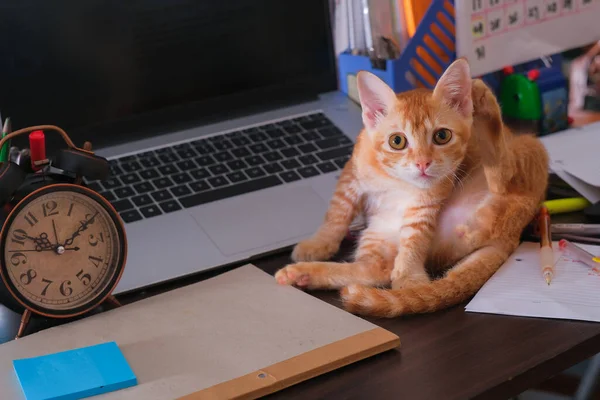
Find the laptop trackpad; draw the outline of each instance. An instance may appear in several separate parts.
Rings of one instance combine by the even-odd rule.
[[[257,192],[208,204],[192,211],[194,217],[222,252],[227,256],[260,248],[267,245],[273,245],[283,241],[302,237],[314,233],[322,221],[328,204],[308,186],[287,186],[264,192]]]

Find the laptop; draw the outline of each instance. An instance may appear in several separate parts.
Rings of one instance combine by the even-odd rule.
[[[128,257],[125,271],[115,293],[122,293],[286,249],[312,235],[322,222],[338,178],[362,125],[360,108],[337,89],[336,68],[328,0],[283,1],[279,0],[191,1],[187,0],[119,2],[100,0],[82,2],[33,0],[4,5],[0,21],[4,34],[0,42],[0,109],[4,117],[11,117],[14,129],[37,124],[53,124],[65,129],[79,147],[88,139],[96,152],[110,160],[112,176],[104,181],[86,181],[87,185],[105,196],[119,212],[125,224],[128,242]],[[61,141],[50,141],[48,147],[59,146]]]

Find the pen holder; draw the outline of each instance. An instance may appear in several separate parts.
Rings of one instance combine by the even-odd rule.
[[[384,81],[397,93],[417,88],[433,88],[438,79],[445,70],[456,58],[455,40],[453,32],[455,31],[454,0],[433,0],[418,26],[413,36],[402,51],[399,58],[387,60],[373,60],[369,57],[364,55],[356,55],[349,52],[342,53],[338,57],[338,75],[341,91],[346,94],[355,101],[359,101],[356,85],[356,75],[362,70],[371,72]]]

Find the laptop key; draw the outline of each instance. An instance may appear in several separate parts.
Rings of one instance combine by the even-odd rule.
[[[319,150],[311,143],[307,143],[302,145],[301,145],[298,147],[302,153],[306,154]]]
[[[173,165],[164,165],[159,167],[158,166],[158,171],[164,175],[168,175],[173,174],[179,172],[177,168]]]
[[[135,155],[132,155],[128,156],[124,156],[119,158],[119,161],[123,163],[126,162],[130,162],[136,160],[136,156]]]
[[[299,126],[295,125],[289,125],[291,126],[286,126],[283,128],[286,133],[291,134],[296,134],[302,132],[302,130]]]
[[[132,196],[136,194],[132,188],[130,187],[125,186],[125,187],[118,188],[114,190],[114,194],[119,198],[124,198]]]
[[[224,199],[272,187],[282,184],[284,182],[278,177],[274,175],[252,180],[251,180],[221,188],[199,193],[186,197],[180,198],[180,201],[183,206],[187,208]]]
[[[123,170],[117,165],[110,165],[110,175],[113,176],[119,175],[123,173]]]
[[[98,193],[108,201],[111,202],[116,200],[116,196],[110,191],[106,191],[104,192],[100,192]]]
[[[266,145],[262,143],[257,143],[259,144],[254,144],[249,146],[249,148],[253,153],[257,154],[269,151],[269,149]]]
[[[285,171],[287,172],[280,173],[279,176],[286,182],[291,182],[296,181],[301,179],[300,175],[299,175],[294,171]]]
[[[159,189],[166,188],[174,185],[172,181],[167,177],[162,177],[152,181],[153,184]]]
[[[189,186],[191,189],[191,190],[195,192],[199,192],[204,191],[210,189],[210,185],[207,184],[206,181],[202,180],[200,181],[198,181],[190,183]]]
[[[210,172],[214,175],[220,175],[229,172],[229,170],[226,165],[222,164],[217,164],[210,167],[209,168]]]
[[[133,186],[137,193],[141,194],[149,192],[154,190],[155,189],[151,183],[149,182],[141,182],[137,184],[136,184]]]
[[[214,148],[219,151],[222,151],[227,150],[233,147],[234,147],[229,140],[222,140],[214,143],[213,144]]]
[[[227,177],[231,182],[236,183],[241,182],[248,179],[245,174],[241,171],[238,171],[234,172],[227,174]]]
[[[195,157],[198,155],[192,148],[189,148],[185,149],[177,151],[177,155],[183,160]]]
[[[307,167],[301,168],[297,170],[300,175],[305,178],[307,178],[319,175],[319,171],[314,167],[313,166],[309,166]]]
[[[181,206],[174,200],[170,200],[160,203],[159,204],[159,205],[163,212],[167,213],[176,211],[181,209]]]
[[[265,153],[263,156],[266,160],[270,162],[277,161],[283,159],[283,157],[277,152],[268,152],[270,153]]]
[[[287,147],[286,143],[279,139],[274,139],[276,140],[273,140],[266,142],[269,147],[274,150],[279,149],[286,147]]]
[[[300,134],[300,135],[305,141],[309,142],[321,139],[321,137],[315,130],[307,132]]]
[[[300,153],[296,148],[291,147],[289,148],[288,148],[281,150],[281,152],[285,157],[289,158],[294,157],[301,154]]]
[[[274,162],[274,163],[263,166],[263,169],[269,174],[274,174],[283,171],[283,168],[276,162]]]
[[[248,149],[244,148],[239,148],[231,150],[231,151],[235,157],[242,158],[251,155],[250,151]]]
[[[136,210],[129,210],[120,213],[120,216],[125,223],[130,223],[138,221],[143,219],[142,215]]]
[[[266,174],[262,168],[258,167],[251,167],[253,168],[246,169],[245,172],[251,179],[256,178],[263,176],[267,175]]]
[[[214,158],[219,162],[224,162],[232,160],[234,158],[228,151],[224,151],[214,155]]]
[[[316,129],[323,137],[331,137],[343,135],[342,131],[338,128],[334,126],[328,126],[330,127]]]
[[[250,144],[251,142],[247,137],[241,136],[233,139],[232,138],[232,143],[233,143],[237,146],[245,146]]]
[[[307,155],[299,157],[300,162],[304,165],[312,165],[318,163],[318,160],[314,155],[310,154],[308,155]]]
[[[276,123],[276,125],[283,127],[285,127],[289,126],[293,124],[293,121],[289,120],[284,120]]]
[[[149,168],[154,167],[161,164],[158,158],[154,157],[149,157],[147,158],[141,159],[140,162],[145,168]]]
[[[206,155],[211,153],[215,151],[215,150],[209,143],[204,140],[198,140],[200,141],[196,141],[192,142],[192,144],[198,153],[202,155]]]
[[[109,178],[106,180],[102,182],[102,186],[106,189],[113,189],[122,186],[122,184],[120,180],[118,178],[114,177],[113,178]]]
[[[190,173],[194,180],[198,180],[207,178],[207,177],[211,176],[207,169],[203,168],[199,168],[201,169],[194,170],[190,172]]]
[[[147,194],[141,194],[143,195],[136,196],[131,199],[135,205],[139,207],[144,206],[151,204],[153,204],[153,201],[151,197]]]
[[[182,186],[178,186],[170,188],[171,193],[175,196],[178,197],[186,196],[187,195],[191,194],[191,190],[186,186],[184,185],[180,185]]]
[[[191,160],[186,160],[176,163],[176,164],[180,170],[184,171],[188,171],[197,168],[197,165]]]
[[[111,203],[117,212],[119,212],[134,208],[134,206],[132,202],[128,199],[121,199],[123,200],[118,200]]]
[[[227,165],[230,169],[234,171],[246,168],[248,166],[247,165],[244,161],[240,160],[235,160],[228,162]]]
[[[250,134],[249,137],[253,142],[261,142],[266,140],[269,138],[265,133],[261,132],[255,132],[257,133]]]
[[[173,153],[173,149],[170,147],[164,147],[162,148],[161,148],[154,150],[156,154],[162,155],[163,154]]]
[[[140,181],[140,177],[135,173],[130,173],[132,174],[128,174],[121,177],[122,182],[127,185],[130,185]]]
[[[192,180],[191,176],[187,173],[186,172],[182,172],[182,173],[175,174],[171,176],[171,178],[175,184],[183,184],[188,182]]]
[[[317,167],[321,172],[326,173],[335,171],[338,169],[337,166],[330,162],[325,162],[317,165]]]
[[[339,139],[344,137],[342,136],[338,137],[335,137],[319,140],[315,142],[316,146],[317,146],[322,150],[334,147],[338,147],[345,144],[349,144],[345,141]]]
[[[265,132],[267,135],[268,136],[273,139],[279,138],[285,136],[285,132],[282,130],[278,128],[274,127],[273,129],[267,129]]]
[[[259,132],[259,129],[256,127],[251,127],[253,128],[248,128],[243,130],[242,133],[247,134],[251,134]]]
[[[102,187],[99,182],[91,182],[87,184],[87,186],[88,188],[93,190],[97,192],[101,192],[103,188]]]
[[[144,217],[149,218],[163,214],[159,207],[155,205],[151,205],[146,207],[140,208],[140,210]]]
[[[222,176],[216,176],[218,177],[209,178],[208,181],[213,187],[219,187],[224,186],[228,184],[228,182],[226,178]]]
[[[301,167],[301,164],[295,159],[288,159],[290,160],[285,160],[281,162],[281,165],[285,168],[289,170],[299,168],[297,167]]]
[[[144,179],[148,180],[156,178],[160,176],[157,170],[152,168],[152,169],[143,170],[139,172],[139,175]]]
[[[209,155],[206,155],[195,158],[195,162],[200,166],[207,166],[211,165],[215,163],[215,160]]]
[[[323,161],[327,161],[333,159],[343,157],[351,154],[352,152],[352,146],[345,146],[347,147],[343,147],[329,150],[323,151],[316,153],[317,157]]]
[[[298,136],[291,136],[284,138],[284,141],[290,146],[295,146],[303,143],[303,140]]]
[[[176,153],[167,153],[159,155],[159,159],[160,159],[162,163],[167,164],[171,164],[180,160],[179,159],[175,154]]]
[[[158,202],[168,200],[173,198],[170,192],[166,190],[158,190],[160,191],[153,192],[151,195],[154,200]]]
[[[265,163],[265,160],[259,155],[255,155],[257,156],[252,156],[245,158],[245,162],[249,165],[251,166],[255,166],[260,165]]]

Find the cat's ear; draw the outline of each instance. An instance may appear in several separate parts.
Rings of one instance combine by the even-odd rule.
[[[372,130],[376,128],[382,118],[388,115],[396,101],[396,95],[388,85],[375,75],[367,71],[360,71],[357,76],[357,84],[358,92],[362,109],[362,114],[363,122],[368,130]]]
[[[451,107],[456,109],[459,113],[465,117],[471,116],[473,111],[473,106],[471,89],[472,83],[470,73],[470,67],[465,59],[460,58],[453,62],[439,79],[434,89],[433,96],[440,101],[444,102]]]

